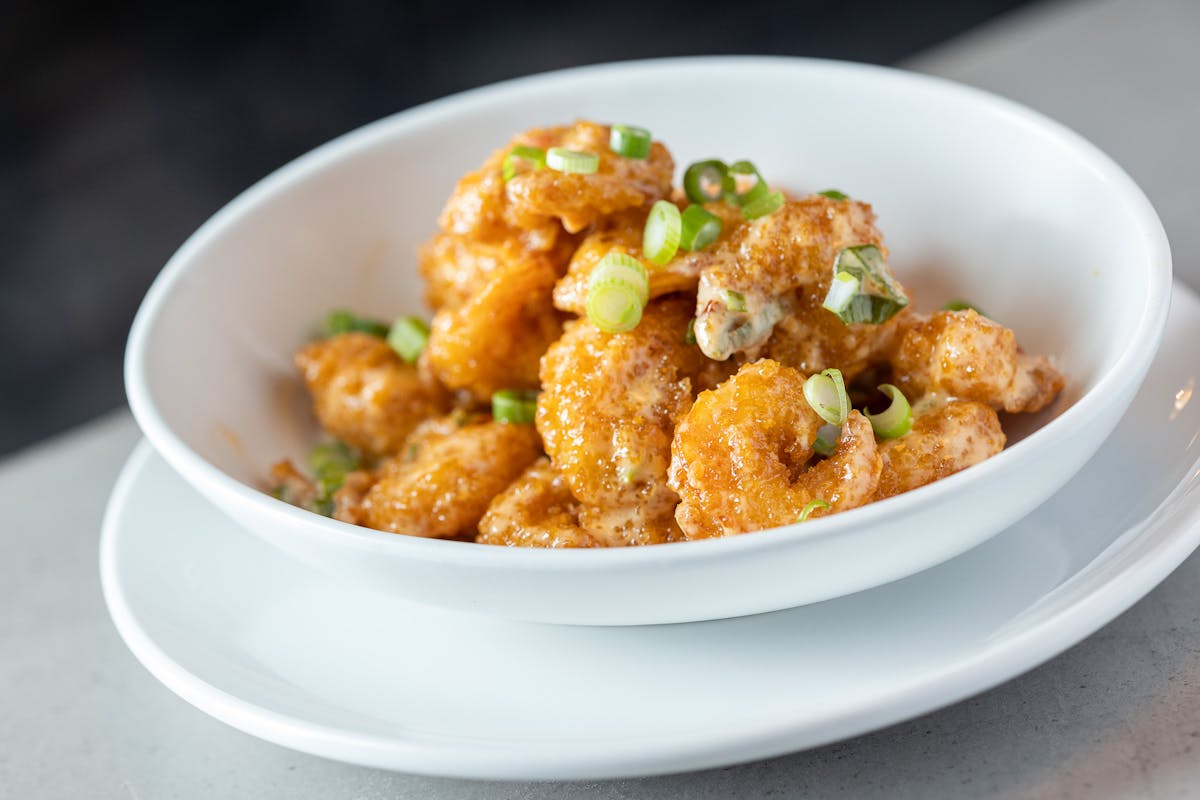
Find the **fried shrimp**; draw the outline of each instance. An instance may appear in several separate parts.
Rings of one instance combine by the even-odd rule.
[[[908,397],[919,397],[932,391],[961,399],[976,401],[1007,412],[1034,412],[1047,406],[1064,387],[1063,377],[1045,357],[1027,355],[1019,349],[1013,331],[969,309],[962,311],[940,311],[909,326],[899,342],[892,360],[896,384]]]
[[[558,276],[557,270],[545,259],[507,264],[491,274],[482,289],[458,308],[441,310],[434,317],[426,353],[430,367],[444,385],[454,390],[468,390],[478,401],[486,403],[496,391],[512,388],[537,389],[539,384],[539,364],[542,354],[562,333],[562,317],[552,304],[552,291]]]
[[[386,455],[396,452],[416,425],[430,416],[443,413],[449,406],[448,397],[421,361],[417,366],[405,364],[383,339],[363,333],[351,332],[307,345],[296,354],[295,362],[313,399],[315,414],[324,429],[339,439],[371,455]]]
[[[458,183],[439,220],[443,230],[485,240],[505,239],[515,232],[523,236],[533,249],[545,249],[553,245],[558,226],[573,234],[613,214],[650,205],[670,195],[674,163],[667,149],[659,142],[653,142],[645,159],[626,158],[613,153],[609,147],[610,127],[580,120],[571,126],[533,129],[517,136],[508,146],[494,153],[479,171],[467,175]],[[547,168],[527,169],[504,181],[503,164],[514,146],[519,145],[547,150],[557,147],[594,154],[599,162],[595,172],[588,174],[566,173]]]
[[[480,522],[476,541],[483,544],[514,546],[558,548],[594,547],[603,545],[584,530],[579,521],[580,505],[570,492],[563,477],[545,457],[535,462],[506,489],[494,498]]]
[[[626,334],[604,334],[585,318],[567,323],[563,337],[543,357],[541,372],[543,391],[538,404],[536,424],[551,458],[562,473],[574,496],[600,516],[602,511],[624,506],[636,507],[641,521],[652,521],[642,527],[609,520],[608,533],[628,545],[667,540],[673,528],[668,521],[679,498],[666,484],[671,437],[676,419],[687,410],[692,400],[692,376],[703,371],[703,355],[684,341],[691,308],[688,298],[670,297],[649,303],[638,327]]]
[[[714,262],[700,271],[695,332],[700,347],[708,357],[722,361],[736,352],[747,351],[763,343],[786,313],[788,299],[797,288],[806,287],[823,297],[832,279],[832,267],[840,250],[849,246],[872,244],[882,247],[882,236],[875,226],[871,206],[854,200],[834,200],[818,195],[785,202],[781,208],[744,226],[714,253]]]
[[[821,499],[831,507],[812,511],[813,516],[839,512],[871,502],[878,487],[881,465],[871,424],[857,411],[850,412],[831,457],[819,461],[811,448],[823,422],[807,403],[803,389],[806,377],[798,371],[766,359],[743,366],[738,373],[713,391],[703,392],[679,423],[674,433],[669,485],[682,497],[675,517],[688,540],[726,536],[793,523],[810,502]]]
[[[422,537],[449,538],[475,535],[477,525],[493,498],[503,490],[540,455],[540,444],[534,426],[498,423],[485,416],[459,427],[460,418],[444,417],[425,424],[412,435],[403,452],[381,465],[374,473],[370,487],[365,489],[361,481],[349,482],[335,497],[340,519],[380,530]]]
[[[877,499],[890,497],[931,483],[989,458],[1003,450],[1006,439],[995,411],[987,405],[969,401],[937,402],[936,398],[928,398],[915,404],[913,427],[905,436],[883,442],[879,448],[882,465]]]

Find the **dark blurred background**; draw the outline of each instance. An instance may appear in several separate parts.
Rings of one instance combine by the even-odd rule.
[[[888,64],[912,55],[1023,3],[1013,0],[786,2],[567,3],[555,2],[480,3],[457,0],[328,3],[278,2],[0,2],[0,442],[3,454],[125,403],[120,367],[125,336],[141,295],[174,249],[212,213],[255,180],[327,139],[379,117],[446,94],[520,75],[601,61],[689,54],[755,53],[815,56]]]

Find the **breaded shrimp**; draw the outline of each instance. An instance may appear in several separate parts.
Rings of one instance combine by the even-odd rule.
[[[808,404],[803,394],[804,374],[765,358],[742,367],[737,374],[713,391],[701,393],[674,431],[669,485],[682,497],[675,516],[687,539],[727,536],[794,523],[810,501],[823,500],[832,507],[811,511],[813,517],[848,510],[872,501],[879,483],[880,461],[871,424],[855,410],[850,413],[831,457],[816,461],[812,447],[823,421]]]
[[[383,339],[363,333],[350,332],[307,345],[296,354],[295,362],[313,398],[315,414],[322,427],[335,437],[371,455],[384,455],[396,452],[416,425],[429,416],[443,413],[449,406],[448,396],[422,361],[416,366],[405,364]]]
[[[894,382],[908,397],[918,397],[931,392],[986,404],[995,409],[1016,413],[1037,411],[1049,404],[1063,388],[1063,378],[1045,357],[1027,355],[1019,349],[1013,331],[969,309],[962,311],[940,311],[910,325],[899,341],[892,363],[896,375]]]
[[[522,231],[527,245],[536,250],[552,246],[558,226],[573,234],[613,214],[641,207],[648,208],[654,201],[670,196],[674,163],[667,149],[659,142],[654,142],[646,159],[627,158],[612,152],[609,146],[610,127],[580,120],[571,126],[533,129],[519,135],[507,146],[495,152],[479,171],[468,174],[458,183],[440,218],[442,229],[484,240],[510,238],[514,230]],[[593,153],[600,159],[597,171],[590,174],[569,174],[546,168],[526,170],[505,181],[502,173],[504,160],[515,144],[547,149],[557,147]]]
[[[665,265],[655,266],[644,260],[642,248],[645,214],[623,216],[589,234],[579,245],[570,260],[566,274],[555,287],[554,300],[556,308],[583,316],[586,312],[586,301],[589,277],[592,270],[601,259],[614,249],[642,260],[648,267],[649,297],[654,298],[678,291],[695,292],[702,270],[714,263],[718,249],[745,221],[740,210],[728,203],[718,202],[709,204],[704,207],[723,219],[722,231],[717,241],[698,251],[681,250]]]
[[[580,504],[571,494],[562,476],[546,457],[535,462],[506,489],[494,498],[480,522],[476,541],[483,544],[557,548],[602,546],[582,528],[579,521]]]
[[[832,269],[839,251],[848,246],[872,244],[882,247],[882,236],[875,226],[875,215],[868,204],[852,200],[833,200],[816,194],[803,199],[786,201],[781,208],[744,226],[714,254],[714,263],[704,268],[699,279],[695,333],[701,348],[711,359],[724,360],[734,353],[749,350],[763,343],[786,312],[786,304],[795,290],[803,287],[823,298],[832,280]]]
[[[364,491],[360,480],[351,481],[335,496],[338,518],[383,531],[425,537],[450,538],[475,535],[477,524],[494,497],[502,491],[541,454],[540,441],[532,425],[498,423],[483,414],[481,421],[470,421],[458,428],[459,418],[445,417],[428,423],[415,432],[399,455],[381,465],[372,477],[374,482]]]
[[[434,317],[426,353],[430,367],[443,384],[451,389],[470,391],[478,401],[487,403],[495,391],[511,388],[536,389],[539,384],[539,363],[542,355],[562,332],[562,315],[552,306],[552,292],[559,273],[547,260],[534,259],[506,265],[490,274],[482,289],[458,308],[441,310]]]
[[[883,499],[931,483],[982,461],[1000,452],[1004,447],[1006,439],[995,410],[986,405],[972,401],[931,402],[927,400],[914,405],[913,428],[903,437],[884,441],[879,447],[882,465],[877,499]]]
[[[625,334],[605,334],[585,318],[567,323],[563,337],[549,349],[541,364],[543,391],[538,403],[537,424],[547,451],[577,499],[598,511],[637,506],[639,520],[668,520],[679,498],[666,484],[672,431],[676,420],[692,402],[692,376],[703,372],[705,359],[698,349],[684,342],[691,306],[688,299],[674,296],[650,302],[638,327]],[[638,519],[632,524],[609,525],[609,530],[627,543],[639,544],[665,540],[672,528],[665,522],[637,530]]]

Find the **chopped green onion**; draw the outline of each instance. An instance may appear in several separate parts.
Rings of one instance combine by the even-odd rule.
[[[824,308],[836,314],[842,313],[850,303],[853,298],[858,292],[860,285],[860,280],[848,272],[839,272],[834,278],[823,304]]]
[[[582,151],[577,151],[561,147],[553,147],[546,152],[546,164],[549,168],[563,173],[574,174],[588,174],[595,173],[599,166],[599,156],[594,153]]]
[[[892,439],[901,437],[911,430],[913,423],[913,418],[911,406],[901,391],[892,384],[882,384],[877,388],[889,398],[891,402],[888,408],[879,414],[864,413],[873,428],[876,435],[885,439]]]
[[[835,306],[840,304],[839,297],[832,295],[845,289],[839,288],[840,274],[845,273],[859,280],[859,288],[841,310],[833,312],[846,324],[858,323],[883,324],[907,305],[909,301],[886,267],[882,252],[878,246],[870,244],[844,248],[838,253],[833,266],[834,278],[825,302]]]
[[[850,403],[842,374],[839,369],[826,369],[820,373],[809,376],[803,387],[805,398],[814,411],[828,424],[839,426],[845,422],[850,410]]]
[[[502,177],[506,183],[518,174],[522,161],[532,165],[533,170],[544,168],[546,164],[546,152],[541,148],[523,145],[515,145],[505,157],[502,167]]]
[[[805,505],[801,511],[797,519],[797,523],[806,521],[812,512],[818,509],[828,509],[832,507],[830,503],[820,498],[815,498]]]
[[[781,191],[775,191],[767,193],[755,200],[748,202],[742,206],[742,212],[744,217],[750,221],[773,213],[783,206],[785,199]]]
[[[722,221],[720,217],[708,211],[699,204],[693,204],[683,211],[681,218],[681,224],[680,247],[686,250],[693,251],[700,250],[712,243],[719,237],[722,227]]]
[[[335,503],[332,497],[318,497],[309,502],[305,508],[310,511],[326,517],[332,517],[335,510]]]
[[[748,307],[746,298],[744,294],[733,290],[723,290],[722,294],[727,310],[736,313],[743,313],[747,311]]]
[[[497,422],[513,424],[531,424],[535,421],[538,393],[531,390],[510,389],[499,391],[493,394],[491,400],[493,417]]]
[[[651,149],[652,138],[649,131],[639,127],[621,124],[614,124],[611,129],[610,138],[610,149],[617,154],[628,158],[639,159],[646,159]]]
[[[649,296],[648,274],[643,264],[635,258],[617,250],[612,250],[591,271],[585,305],[588,318],[601,330],[611,333],[619,333],[633,329],[639,323]]]
[[[769,191],[767,184],[754,164],[747,160],[740,160],[729,166],[729,173],[733,176],[748,176],[754,178],[754,183],[744,191],[739,191],[734,177],[734,189],[728,193],[733,203],[743,209],[748,205],[759,202],[768,195]]]
[[[359,458],[350,447],[339,441],[317,444],[310,453],[309,461],[318,490],[319,499],[328,499],[343,485],[346,475],[360,467]]]
[[[697,341],[695,333],[695,325],[696,319],[693,317],[689,319],[684,339],[684,343],[688,345],[696,345]]]
[[[826,424],[819,427],[817,437],[812,446],[813,451],[820,455],[828,457],[833,453],[840,438],[841,434],[841,430],[840,426],[830,424]]]
[[[430,327],[421,319],[414,316],[406,316],[396,319],[387,335],[387,340],[392,349],[406,362],[410,364],[415,363],[429,341]]]
[[[685,193],[691,202],[698,204],[716,201],[735,189],[734,179],[729,173],[729,168],[722,160],[710,159],[692,163],[685,171],[683,181]]]
[[[674,257],[679,247],[682,227],[681,214],[677,206],[666,200],[658,200],[652,207],[646,222],[643,235],[643,255],[655,265],[664,265]]]
[[[956,311],[973,310],[982,316],[988,315],[976,306],[961,299],[953,299],[945,304],[942,308],[942,310],[958,312]]]
[[[844,201],[850,199],[847,195],[840,191],[835,189],[828,189],[817,193],[819,195],[837,201]]]
[[[323,325],[323,332],[326,338],[349,332],[361,332],[382,338],[387,336],[388,330],[386,323],[368,318],[360,317],[345,309],[338,309],[330,312]]]

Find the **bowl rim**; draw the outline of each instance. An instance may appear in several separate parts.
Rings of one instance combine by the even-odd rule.
[[[793,547],[796,543],[844,535],[850,526],[874,526],[895,515],[907,515],[969,485],[987,481],[1019,459],[1035,458],[1084,430],[1102,411],[1140,385],[1162,338],[1171,297],[1171,255],[1166,234],[1152,204],[1130,176],[1099,148],[1061,123],[1005,97],[939,77],[895,68],[843,61],[782,56],[693,56],[612,62],[540,73],[475,88],[403,110],[344,133],[283,165],[237,195],[193,232],[170,258],[150,286],[133,320],[125,351],[124,372],[127,397],[136,421],[149,441],[182,476],[224,496],[259,505],[281,524],[331,544],[443,563],[580,571],[730,557],[745,552]],[[429,125],[565,81],[585,82],[687,70],[692,76],[704,68],[728,72],[795,71],[842,76],[853,75],[938,93],[1002,117],[1068,148],[1118,194],[1152,260],[1162,263],[1147,271],[1147,290],[1133,332],[1115,360],[1093,387],[1052,420],[988,460],[923,487],[840,514],[744,535],[663,544],[650,547],[564,549],[481,546],[472,542],[389,534],[320,516],[285,503],[231,476],[195,451],[171,429],[157,407],[145,365],[150,341],[162,308],[207,242],[237,222],[244,212],[270,200],[304,179],[384,140]]]

